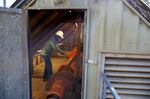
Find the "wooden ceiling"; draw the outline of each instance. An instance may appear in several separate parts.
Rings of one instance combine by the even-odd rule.
[[[30,38],[30,42],[32,49],[31,48],[31,53],[33,54],[42,47],[49,38],[51,36],[58,30],[60,30],[65,31],[65,35],[68,35],[75,30],[75,23],[79,23],[79,24],[84,22],[84,11],[70,10],[29,10],[29,24]]]
[[[135,8],[149,23],[150,21],[150,7],[149,7],[141,0],[127,0],[131,6]]]

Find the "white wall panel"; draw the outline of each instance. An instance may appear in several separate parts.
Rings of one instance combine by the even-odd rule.
[[[142,22],[140,22],[140,24],[138,36],[139,36],[138,39],[137,51],[141,52],[145,52],[146,54],[146,52],[149,53],[150,53],[150,28]]]
[[[123,51],[127,51],[134,52],[136,49],[137,42],[138,32],[139,24],[139,20],[138,16],[131,12],[131,10],[125,6],[124,5],[123,17],[122,30],[122,34],[121,39],[122,37],[121,42],[121,50]]]
[[[122,2],[117,0],[108,0],[107,4],[106,17],[105,28],[104,47],[105,50],[119,50],[120,48],[120,43],[121,27],[122,11]]]

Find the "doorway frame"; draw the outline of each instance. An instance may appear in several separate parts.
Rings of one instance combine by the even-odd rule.
[[[83,63],[82,72],[83,72],[82,75],[82,80],[81,95],[81,99],[87,99],[87,84],[88,74],[87,76],[88,72],[88,62],[87,62],[89,58],[89,42],[90,40],[89,25],[90,16],[89,11],[89,7],[56,7],[52,8],[42,8],[38,9],[34,8],[28,8],[27,10],[29,15],[29,11],[32,10],[38,10],[36,11],[43,10],[73,10],[82,11],[80,10],[84,11],[84,27],[83,42],[83,61],[82,65]],[[28,22],[28,47],[29,53],[28,51],[29,57],[29,80],[30,86],[29,84],[30,90],[30,99],[32,99],[32,56],[30,55],[31,51],[30,38],[30,31],[31,33],[29,26],[30,28],[29,21],[29,17],[27,18]]]

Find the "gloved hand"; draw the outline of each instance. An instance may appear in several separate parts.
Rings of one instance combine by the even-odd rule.
[[[64,54],[67,59],[69,54],[69,53],[65,51],[64,50]]]

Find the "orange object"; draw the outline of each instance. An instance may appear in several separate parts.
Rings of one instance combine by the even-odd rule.
[[[68,58],[70,59],[77,55],[78,51],[78,47],[74,47],[72,51],[68,54]]]
[[[60,99],[64,98],[63,97],[64,92],[65,88],[65,86],[63,82],[64,81],[58,80],[56,80],[52,86],[49,92],[48,91],[47,99],[49,98],[53,98],[53,96],[58,97]]]
[[[70,63],[74,60],[78,53],[78,47],[74,47],[72,51],[67,55],[68,59],[63,65],[70,65]]]
[[[68,56],[68,60],[62,65],[61,66],[58,70],[58,72],[57,72],[51,76],[46,85],[46,89],[48,92],[47,99],[51,98],[58,99],[63,99],[64,94],[67,92],[71,92],[73,93],[75,89],[76,79],[78,75],[78,66],[76,56],[77,58],[78,51],[78,47],[76,47],[68,54],[67,58]]]

